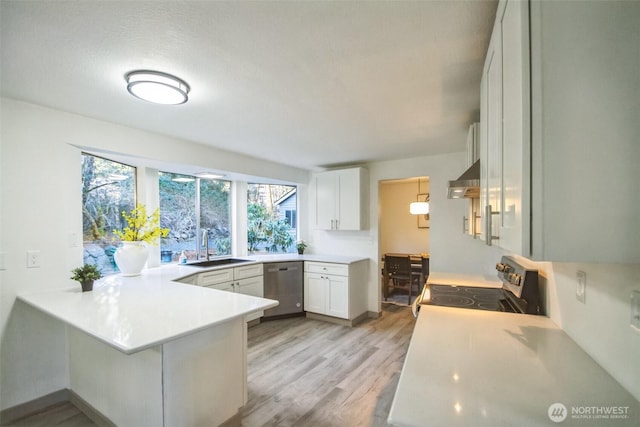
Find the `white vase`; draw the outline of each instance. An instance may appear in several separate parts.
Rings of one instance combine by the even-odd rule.
[[[144,267],[148,257],[148,249],[143,242],[133,241],[124,241],[121,246],[115,251],[114,256],[115,261],[120,271],[123,276],[134,276],[139,275]]]

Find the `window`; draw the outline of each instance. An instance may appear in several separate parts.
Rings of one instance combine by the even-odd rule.
[[[161,227],[170,228],[169,236],[161,240],[161,262],[177,261],[180,254],[183,250],[189,260],[196,260],[200,249],[202,249],[201,255],[204,256],[204,249],[201,244],[199,237],[204,229],[209,229],[209,254],[216,256],[231,254],[230,219],[231,215],[230,196],[231,183],[229,181],[204,179],[191,176],[165,172],[159,172],[159,179]]]
[[[103,275],[113,274],[118,271],[112,256],[120,240],[111,232],[115,229],[121,230],[125,226],[121,211],[129,211],[135,207],[135,167],[116,162],[99,157],[83,153],[82,158],[82,202],[84,263],[97,265]]]
[[[247,215],[248,225],[248,248],[250,252],[296,252],[297,226],[297,188],[293,186],[249,183],[247,195],[248,209]]]

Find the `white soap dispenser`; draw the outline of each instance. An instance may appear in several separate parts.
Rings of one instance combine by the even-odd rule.
[[[187,258],[185,252],[186,251],[182,251],[179,257],[179,263],[182,264],[186,264],[187,262]]]

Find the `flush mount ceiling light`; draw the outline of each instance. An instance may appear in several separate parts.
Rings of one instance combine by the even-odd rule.
[[[222,178],[226,175],[207,172],[200,172],[193,174],[197,177],[203,179],[217,179]]]
[[[172,181],[182,183],[186,183],[195,181],[195,179],[194,178],[186,177],[175,177],[177,178],[172,178]]]
[[[184,104],[188,99],[188,95],[190,88],[188,84],[182,80],[170,74],[155,71],[145,70],[138,70],[128,73],[125,77],[127,84],[127,91],[137,98],[147,101],[159,104],[171,105]]]

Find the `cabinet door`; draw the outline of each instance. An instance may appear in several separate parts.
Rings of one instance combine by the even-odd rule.
[[[263,297],[264,293],[263,280],[262,276],[241,279],[235,282],[235,291],[241,294],[253,296],[258,297]]]
[[[321,314],[325,314],[326,312],[325,308],[326,304],[326,283],[325,276],[317,273],[310,273],[306,272],[304,278],[304,310],[310,312]]]
[[[528,192],[530,185],[530,145],[529,48],[528,7],[526,2],[510,0],[506,3],[501,22],[502,30],[502,80],[503,96],[502,121],[503,137],[501,198],[499,242],[500,247],[524,256],[529,256],[529,217],[522,214],[529,211]]]
[[[326,288],[327,293],[326,300],[326,315],[349,319],[349,287],[348,278],[343,276],[324,276],[327,283]]]
[[[329,230],[333,229],[336,215],[336,178],[334,172],[323,172],[325,173],[320,173],[315,176],[315,188],[316,192],[315,197],[315,228],[318,229]]]
[[[205,286],[208,288],[219,290],[223,291],[234,292],[234,283],[235,282],[231,281],[229,282],[219,283],[211,285]]]
[[[483,157],[481,161],[481,184],[482,220],[483,224],[482,237],[489,245],[499,238],[499,214],[494,214],[490,212],[500,212],[501,208],[502,168],[502,69],[501,46],[501,28],[498,24],[494,29],[488,51],[483,78],[483,92],[484,98],[482,108],[486,109],[482,117],[485,126],[481,125],[484,136],[481,146]]]
[[[337,186],[338,190],[337,195],[336,209],[338,213],[336,217],[334,228],[341,230],[361,230],[361,185],[360,168],[341,170],[337,171]]]
[[[263,276],[258,276],[254,277],[246,278],[235,281],[235,292],[246,295],[258,297],[263,297],[264,293]],[[250,321],[262,317],[264,313],[263,310],[255,313],[251,314],[245,316],[245,320]]]

